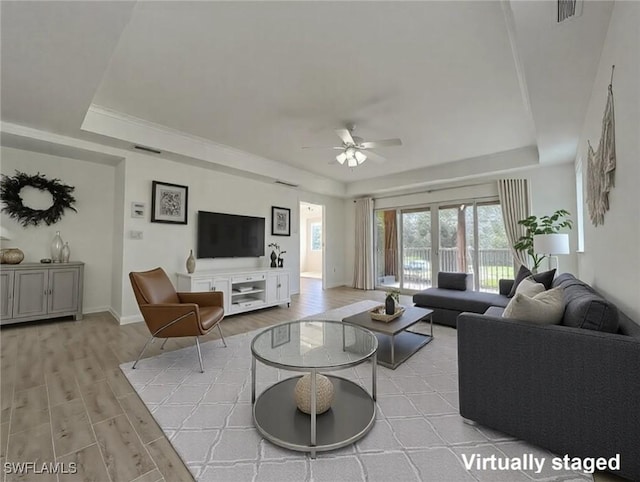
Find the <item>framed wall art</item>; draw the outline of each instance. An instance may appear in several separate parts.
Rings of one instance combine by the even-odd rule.
[[[272,217],[271,234],[278,236],[290,236],[291,226],[291,210],[287,208],[272,206]]]
[[[152,181],[152,199],[151,222],[161,223],[182,224],[187,224],[188,202],[188,187],[164,182]]]

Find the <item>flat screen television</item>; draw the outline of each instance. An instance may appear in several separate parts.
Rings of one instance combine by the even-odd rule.
[[[265,248],[265,218],[259,217],[243,216],[230,214],[198,211],[197,258],[259,257],[264,256]]]

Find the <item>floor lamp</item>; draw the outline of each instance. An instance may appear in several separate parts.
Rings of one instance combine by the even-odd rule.
[[[556,268],[559,272],[559,261],[556,255],[565,254],[570,254],[569,241],[569,235],[565,233],[555,233],[553,234],[548,234],[534,235],[533,242],[534,252],[546,255],[548,258],[548,263],[549,271],[551,268],[551,257],[556,257]]]

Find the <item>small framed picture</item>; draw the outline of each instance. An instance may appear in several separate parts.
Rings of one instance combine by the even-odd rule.
[[[271,234],[278,236],[290,236],[291,225],[290,224],[290,216],[291,210],[287,208],[278,207],[272,206],[272,219]]]
[[[152,181],[152,205],[151,222],[161,223],[182,224],[187,224],[188,202],[188,187],[179,185],[155,181]]]
[[[291,334],[291,326],[288,322],[284,324],[279,326],[274,327],[271,332],[271,342],[272,348],[276,348],[290,342]]]
[[[131,217],[134,218],[144,218],[145,214],[145,207],[146,207],[145,203],[141,202],[132,202],[131,205]]]

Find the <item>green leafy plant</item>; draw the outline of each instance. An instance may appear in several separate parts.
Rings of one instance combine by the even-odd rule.
[[[557,233],[563,228],[572,229],[572,221],[566,217],[570,215],[568,211],[561,209],[556,211],[550,216],[544,216],[540,218],[534,216],[530,216],[517,222],[526,228],[526,234],[520,238],[513,246],[518,251],[524,251],[532,258],[533,262],[532,270],[535,272],[544,258],[547,257],[543,254],[539,254],[534,251],[533,239],[535,235],[546,234],[553,234]]]
[[[400,290],[398,289],[390,289],[385,292],[385,298],[389,296],[391,296],[395,301],[396,305],[399,305]]]

